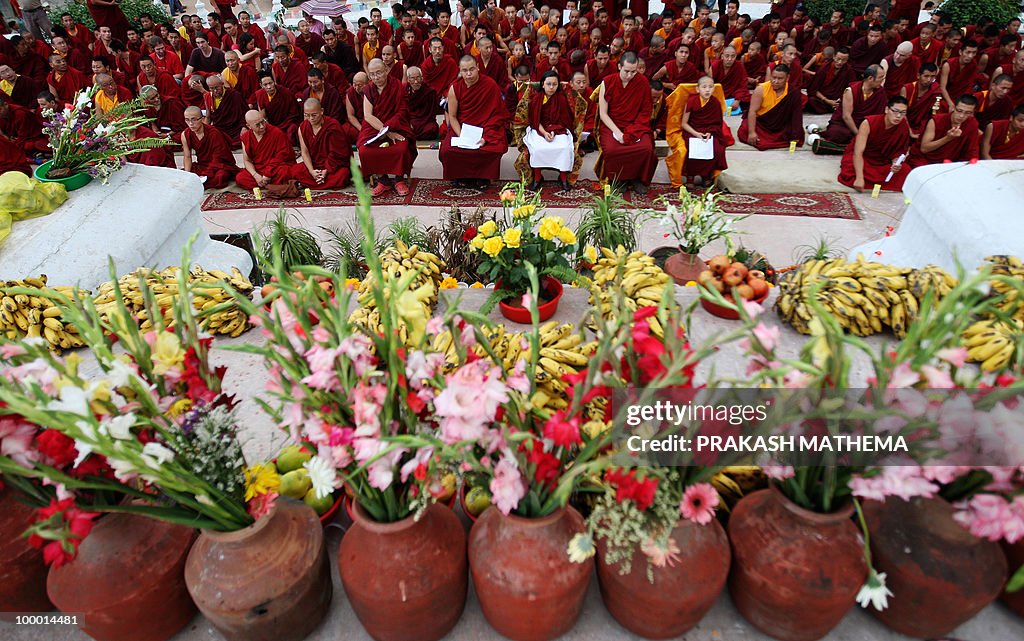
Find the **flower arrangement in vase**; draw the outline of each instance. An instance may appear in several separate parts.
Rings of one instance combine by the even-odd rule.
[[[668,196],[661,199],[666,210],[648,213],[648,218],[656,220],[670,229],[664,235],[675,239],[679,252],[666,261],[665,270],[680,285],[685,285],[689,282],[696,281],[701,271],[705,270],[705,261],[699,257],[699,252],[710,243],[723,238],[730,249],[734,223],[748,217],[725,214],[721,204],[722,194],[709,191],[702,195],[692,194],[682,186],[679,191],[679,204],[674,204]]]

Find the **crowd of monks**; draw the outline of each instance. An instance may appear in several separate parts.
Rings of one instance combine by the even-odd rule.
[[[720,12],[686,0],[671,0],[662,14],[647,15],[647,0],[556,0],[538,8],[533,0],[518,0],[501,9],[496,0],[481,0],[479,12],[464,8],[457,28],[445,2],[394,4],[387,19],[378,8],[351,25],[341,15],[325,23],[306,14],[297,31],[254,25],[249,14],[218,3],[219,13],[181,17],[181,25],[158,24],[145,14],[132,26],[114,1],[86,0],[97,27],[92,31],[65,12],[46,43],[27,32],[0,40],[0,170],[26,171],[48,153],[43,127],[47,110],[62,110],[83,88],[98,87],[92,108],[104,112],[139,97],[152,121],[135,136],[168,135],[180,144],[184,170],[200,175],[209,189],[236,183],[246,189],[342,188],[349,182],[350,158],[354,152],[376,195],[408,192],[419,141],[438,139],[444,178],[466,185],[496,180],[509,145],[519,147],[518,171],[538,187],[544,169],[556,169],[563,189],[575,183],[582,155],[596,149],[598,177],[644,193],[658,167],[654,140],[665,139],[670,149],[666,162],[673,185],[713,180],[726,166],[726,149],[738,139],[759,150],[800,147],[807,141],[816,154],[843,154],[839,181],[852,187],[899,190],[910,167],[979,158],[1024,158],[1024,56],[1019,21],[957,25],[937,10],[926,23],[915,24],[920,2],[896,0],[886,17],[874,3],[852,18],[837,10],[824,25],[809,17],[797,0],[776,1],[769,14],[752,19],[735,0],[719,3]],[[171,147],[165,147],[130,158],[135,162],[176,167]],[[832,115],[825,128],[804,127],[803,113]],[[726,112],[743,115],[735,136],[723,119]],[[232,152],[241,149],[241,168]]]

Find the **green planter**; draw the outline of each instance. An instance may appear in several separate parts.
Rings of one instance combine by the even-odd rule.
[[[69,192],[83,187],[92,180],[92,176],[87,173],[82,172],[74,174],[66,178],[61,178],[55,179],[45,177],[52,164],[52,161],[47,161],[35,169],[33,174],[36,179],[43,182],[55,182],[64,185],[65,189]]]

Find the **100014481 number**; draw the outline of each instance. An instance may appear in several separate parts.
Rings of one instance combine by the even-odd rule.
[[[14,615],[13,620],[16,625],[78,625],[78,616],[66,614],[34,614],[32,615]]]

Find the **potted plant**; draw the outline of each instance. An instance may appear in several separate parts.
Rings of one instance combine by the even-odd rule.
[[[503,212],[500,222],[488,221],[466,236],[470,250],[483,256],[478,271],[495,281],[495,291],[492,300],[497,300],[502,313],[507,319],[520,323],[531,323],[529,305],[523,305],[524,295],[531,292],[527,266],[534,268],[541,280],[534,294],[539,296],[539,320],[543,322],[555,314],[562,291],[562,282],[573,282],[577,277],[569,258],[575,254],[577,243],[575,232],[564,225],[564,220],[558,216],[544,216],[539,193],[530,196],[525,183],[508,183],[500,194]]]
[[[94,177],[99,177],[102,183],[106,184],[111,174],[126,164],[126,156],[175,143],[167,138],[158,137],[137,139],[134,135],[136,128],[149,122],[141,98],[119,104],[108,113],[102,114],[93,110],[93,98],[100,89],[99,85],[79,91],[73,104],[67,104],[62,112],[46,111],[42,115],[47,119],[43,129],[49,139],[49,146],[53,151],[53,158],[35,169],[34,177],[42,182],[60,182],[69,191],[82,187]]]
[[[600,195],[593,197],[593,202],[588,210],[583,212],[575,231],[579,248],[590,246],[597,248],[608,248],[614,251],[621,246],[628,255],[637,247],[637,229],[634,212],[629,208],[629,204],[616,192],[609,188]],[[585,263],[593,263],[583,256],[581,248],[578,260]]]
[[[748,217],[728,215],[722,209],[720,202],[722,194],[709,191],[702,196],[691,193],[681,186],[678,206],[666,197],[661,199],[666,211],[649,213],[648,218],[657,220],[670,229],[666,237],[672,236],[676,241],[678,252],[669,257],[663,269],[680,285],[696,282],[699,275],[705,268],[705,261],[699,257],[699,252],[707,245],[716,240],[725,239],[728,249],[733,224]]]

